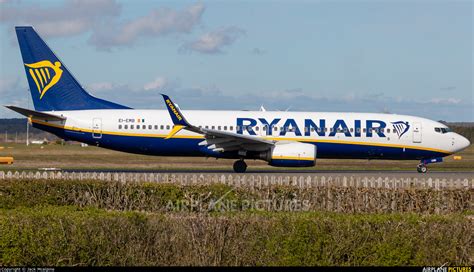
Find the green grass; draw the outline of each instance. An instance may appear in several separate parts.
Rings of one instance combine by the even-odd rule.
[[[345,215],[315,212],[297,213],[243,213],[235,214],[155,213],[107,211],[95,208],[82,208],[67,206],[41,206],[33,208],[0,209],[0,251],[0,264],[10,266],[93,265],[297,265],[379,265],[383,266],[404,265],[469,265],[472,261],[470,251],[472,244],[472,222],[460,215],[439,216],[399,215]]]
[[[218,184],[185,186],[165,184],[134,182],[130,183],[62,180],[45,181],[13,180],[2,180],[0,186],[0,265],[9,266],[116,265],[120,266],[141,265],[273,265],[277,266],[302,265],[338,266],[369,265],[389,266],[398,265],[471,265],[473,260],[472,251],[473,229],[472,210],[437,215],[410,212],[386,214],[374,213],[337,213],[320,210],[289,212],[248,209],[223,210],[191,209],[180,211],[167,209],[167,203],[192,199],[206,203],[225,195],[225,200],[234,200],[239,203],[246,199],[288,199],[307,198],[314,202],[320,200],[321,196],[314,198],[308,197],[315,189],[303,191],[293,188],[282,186],[255,191],[240,189]],[[469,192],[453,191],[451,195],[441,192],[445,202],[451,197],[469,200]],[[407,195],[400,197],[418,204],[422,204],[416,191],[407,191]],[[335,198],[348,198],[351,192],[344,190],[336,193]],[[420,192],[419,196],[435,201],[425,192]],[[383,197],[376,191],[373,196]]]

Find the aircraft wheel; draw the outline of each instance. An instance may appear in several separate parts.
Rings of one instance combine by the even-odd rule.
[[[427,167],[425,165],[421,165],[421,164],[417,166],[417,171],[420,173],[426,173],[427,171]]]
[[[239,161],[235,161],[233,165],[233,168],[236,173],[244,173],[246,171],[247,165],[244,161],[245,160],[237,160]]]

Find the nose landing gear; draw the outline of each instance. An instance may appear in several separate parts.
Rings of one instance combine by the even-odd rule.
[[[233,165],[233,168],[236,173],[243,173],[245,172],[247,168],[247,164],[245,163],[243,159],[240,160],[236,161],[235,161]]]
[[[422,163],[420,163],[419,165],[418,163],[417,170],[419,173],[425,173],[427,172],[427,168],[426,165],[425,165]]]
[[[427,171],[427,164],[435,163],[439,163],[443,161],[443,158],[439,157],[438,158],[424,159],[421,160],[417,167],[417,171],[420,173],[426,173]]]

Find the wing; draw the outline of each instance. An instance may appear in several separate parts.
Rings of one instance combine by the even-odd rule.
[[[203,135],[205,139],[198,145],[206,146],[211,150],[215,152],[241,151],[264,151],[270,149],[276,142],[268,140],[255,136],[243,135],[231,132],[197,127],[189,123],[176,105],[171,100],[167,95],[162,94],[174,125],[173,129],[165,139],[171,138],[172,137],[181,130],[184,129]]]

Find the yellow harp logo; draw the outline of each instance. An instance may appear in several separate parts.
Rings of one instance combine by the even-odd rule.
[[[57,60],[53,65],[50,60],[40,61],[35,63],[29,64],[25,64],[25,66],[29,67],[29,73],[36,85],[40,95],[41,100],[45,93],[59,81],[61,77],[63,72],[61,68],[61,63]]]

